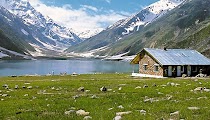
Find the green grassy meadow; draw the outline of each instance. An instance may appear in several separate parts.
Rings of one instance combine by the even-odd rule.
[[[190,120],[194,119],[199,120],[205,120],[210,119],[210,92],[202,91],[194,91],[195,88],[202,87],[210,88],[210,78],[204,78],[200,79],[196,78],[190,78],[186,79],[178,78],[154,79],[146,78],[134,78],[127,74],[83,74],[85,75],[67,76],[46,76],[28,77],[24,76],[16,77],[0,77],[0,119],[3,120],[49,120],[61,120],[59,119],[68,120],[83,120],[85,116],[76,114],[76,111],[81,110],[85,110],[93,120],[111,120],[116,117],[117,112],[130,112],[127,114],[121,115],[122,120],[165,120],[172,119],[177,120],[181,119]],[[105,92],[100,91],[100,90],[103,85],[109,90]],[[86,91],[78,91],[78,87],[84,87]],[[2,87],[7,83],[8,88]],[[19,85],[17,89],[15,89],[15,85]],[[26,88],[30,86],[33,88]]]

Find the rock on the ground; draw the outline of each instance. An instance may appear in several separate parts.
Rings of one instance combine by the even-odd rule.
[[[93,118],[90,116],[86,116],[82,119],[84,120],[88,120]]]
[[[140,113],[143,115],[147,114],[146,113],[146,111],[144,110],[140,110]]]
[[[80,87],[76,90],[83,92],[85,91],[85,88],[84,87]]]
[[[67,115],[71,115],[70,114],[75,112],[75,110],[68,110],[70,111],[65,111],[66,116]]]
[[[126,115],[132,113],[131,111],[126,111],[128,112],[118,112],[117,111],[116,116],[121,116]]]
[[[112,120],[121,120],[123,118],[120,116],[114,116],[116,117]]]
[[[83,110],[79,110],[75,112],[77,113],[76,114],[80,116],[85,116],[89,115],[89,112],[87,112]]]
[[[188,107],[189,110],[199,110],[201,108],[197,107]]]

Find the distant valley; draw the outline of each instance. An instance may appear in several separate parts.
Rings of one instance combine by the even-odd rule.
[[[106,58],[112,56],[118,57],[135,55],[137,53],[145,47],[156,48],[161,48],[165,47],[170,48],[184,48],[197,50],[206,56],[210,57],[210,8],[209,9],[210,0],[161,0],[148,6],[144,9],[128,18],[119,21],[100,32],[94,36],[84,40],[80,38],[68,28],[61,26],[53,21],[51,18],[43,16],[42,14],[38,12],[31,6],[29,2],[25,2],[20,0],[4,0],[0,2],[0,52],[1,50],[0,58],[9,59],[30,59],[34,57],[59,57],[63,58],[74,57],[91,57]]]

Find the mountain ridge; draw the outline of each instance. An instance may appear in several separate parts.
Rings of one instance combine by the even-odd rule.
[[[159,1],[154,3],[150,5],[136,14],[135,14],[130,17],[126,19],[121,20],[108,27],[106,30],[104,30],[95,36],[83,42],[78,45],[71,47],[66,51],[71,52],[81,52],[90,51],[96,49],[100,49],[98,48],[107,46],[106,48],[108,49],[110,45],[111,45],[119,41],[124,38],[133,34],[138,31],[140,31],[146,26],[165,14],[169,11],[173,9],[185,1],[183,0],[161,0]],[[109,53],[105,54],[102,55],[109,55]]]

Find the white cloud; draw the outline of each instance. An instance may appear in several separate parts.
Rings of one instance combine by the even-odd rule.
[[[111,0],[104,0],[108,3],[111,3]]]
[[[80,6],[84,8],[84,10],[89,9],[94,11],[97,12],[99,10],[95,7],[86,5],[82,5]]]
[[[88,14],[88,10],[93,10],[91,11],[97,12],[100,10],[95,7],[86,5],[81,5],[81,8],[77,9],[74,9],[70,6],[72,5],[65,5],[61,7],[53,6],[48,6],[44,4],[38,0],[29,0],[31,4],[35,7],[35,9],[42,13],[43,15],[48,16],[54,20],[54,21],[63,26],[70,28],[72,28],[74,32],[78,33],[77,34],[87,31],[95,31],[102,30],[105,28],[121,19],[125,18],[125,14],[127,13],[117,13],[114,11],[108,11],[107,13],[103,14],[93,14],[91,16],[89,12]]]

